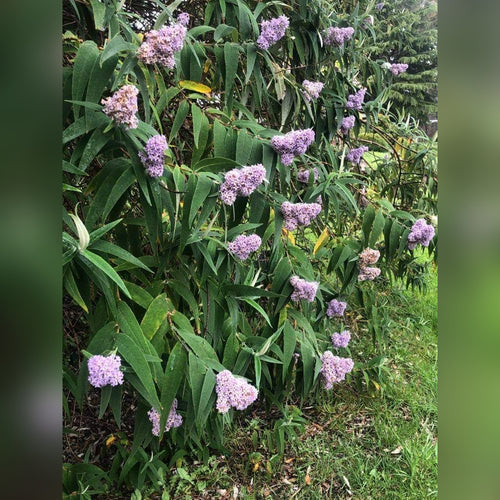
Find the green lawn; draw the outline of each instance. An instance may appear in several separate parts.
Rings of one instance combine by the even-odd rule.
[[[437,498],[437,273],[434,268],[428,282],[428,289],[425,294],[397,287],[388,293],[388,312],[390,318],[386,351],[391,380],[382,389],[371,396],[367,394],[360,395],[348,384],[340,385],[333,393],[319,392],[314,402],[304,406],[305,427],[297,438],[289,441],[282,456],[266,444],[266,437],[273,425],[273,416],[254,413],[250,421],[229,431],[227,446],[232,455],[211,457],[207,464],[183,464],[181,470],[170,477],[169,498],[232,498],[237,489],[240,498],[275,498],[318,499],[324,498],[391,499],[412,499]],[[356,335],[370,337],[362,328]]]

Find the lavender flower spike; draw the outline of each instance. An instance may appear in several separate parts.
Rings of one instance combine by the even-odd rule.
[[[276,18],[262,21],[261,26],[261,32],[256,43],[259,48],[263,50],[267,50],[284,36],[286,30],[289,26],[289,18],[283,15]]]
[[[175,398],[172,404],[167,420],[164,431],[167,432],[172,428],[178,428],[182,423],[182,416],[177,413],[177,406],[178,402],[176,398]],[[152,424],[152,434],[159,437],[160,431],[160,414],[156,409],[152,408],[148,413],[149,420]]]
[[[343,348],[347,347],[349,343],[351,338],[351,333],[347,330],[344,331],[340,333],[336,332],[331,336],[331,339],[334,347],[339,348]]]
[[[365,248],[360,254],[359,258],[360,266],[364,267],[375,264],[379,259],[380,257],[380,252],[377,250],[369,248]]]
[[[379,276],[381,272],[382,271],[378,268],[374,267],[362,267],[358,275],[358,281],[373,280]]]
[[[108,356],[97,355],[91,356],[88,360],[88,370],[89,374],[88,379],[89,383],[94,387],[101,388],[108,385],[115,386],[123,384],[123,374],[120,369],[121,365],[121,358],[117,355],[112,354]]]
[[[253,234],[248,236],[242,235],[237,236],[235,240],[227,245],[230,252],[237,256],[241,260],[246,260],[250,254],[258,250],[262,242],[261,238],[257,234]]]
[[[359,165],[364,153],[368,151],[368,147],[364,146],[361,146],[363,147],[351,149],[346,156],[347,160],[355,164],[355,165]]]
[[[168,146],[165,136],[161,135],[155,135],[148,140],[144,150],[145,151],[139,152],[139,157],[145,168],[149,176],[155,178],[163,175],[164,167],[163,165],[165,152]]]
[[[310,170],[302,170],[298,172],[297,177],[298,182],[307,183],[309,182],[310,173]],[[314,181],[317,181],[319,177],[319,172],[317,168],[313,168],[313,173]]]
[[[285,202],[281,205],[281,209],[284,219],[284,228],[290,231],[295,229],[299,226],[308,226],[315,217],[321,212],[322,206],[318,203],[298,203],[294,204],[289,202]]]
[[[340,126],[341,131],[343,134],[347,134],[350,129],[354,127],[355,123],[355,116],[350,116],[344,117],[341,123],[341,128]]]
[[[304,88],[303,94],[306,100],[309,101],[317,99],[322,90],[325,84],[321,82],[317,82],[306,80],[304,80],[302,84]]]
[[[252,192],[256,190],[261,183],[265,180],[266,170],[262,164],[257,164],[255,165],[247,166],[240,169],[233,169],[227,172],[224,177],[224,181],[221,186],[220,191],[221,200],[227,205],[232,205],[238,196],[243,196],[248,197]]]
[[[300,155],[304,154],[315,138],[315,133],[311,128],[308,129],[292,131],[282,136],[273,136],[271,140],[271,146],[277,153],[281,155],[281,161],[283,165],[288,166],[292,163],[294,156]]]
[[[396,76],[400,74],[405,72],[408,68],[408,64],[402,63],[394,63],[392,64],[391,64],[389,68],[388,68],[391,73]]]
[[[346,108],[349,109],[361,110],[362,108],[362,104],[363,104],[366,92],[366,88],[361,88],[354,94],[352,94],[348,95],[348,98],[346,104]]]
[[[228,370],[223,370],[216,376],[216,386],[217,400],[216,407],[219,412],[223,414],[228,412],[231,407],[240,410],[244,410],[257,399],[258,393],[257,389],[242,378],[236,377]]]
[[[103,112],[118,124],[123,124],[126,129],[135,129],[138,125],[138,118],[135,116],[138,111],[137,96],[139,91],[134,85],[124,85],[110,97],[101,100],[101,104],[103,104]]]
[[[354,32],[354,28],[350,27],[342,28],[335,27],[331,27],[326,30],[324,37],[324,42],[326,46],[332,45],[334,44],[341,47],[353,36]]]
[[[333,386],[333,384],[345,380],[345,375],[350,372],[351,372],[354,366],[354,362],[349,358],[343,358],[336,356],[330,351],[325,351],[321,357],[322,366],[320,372],[323,379],[325,389],[330,390]]]
[[[340,301],[333,299],[328,303],[328,307],[326,313],[326,314],[329,318],[336,317],[340,317],[344,316],[344,312],[348,303]]]
[[[427,247],[435,235],[435,229],[431,224],[427,224],[424,219],[418,219],[413,225],[410,232],[408,236],[408,242],[407,247],[411,250],[415,249],[418,244]]]
[[[296,276],[292,276],[290,280],[290,284],[294,287],[294,291],[291,296],[291,300],[297,302],[302,299],[313,303],[319,284],[318,282],[309,282]]]

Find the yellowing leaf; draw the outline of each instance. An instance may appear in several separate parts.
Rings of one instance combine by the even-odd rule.
[[[198,82],[184,80],[180,80],[178,85],[182,88],[198,92],[205,94],[209,96],[212,90],[211,88],[205,85]]]
[[[209,68],[211,64],[211,60],[210,59],[206,59],[206,60],[203,67],[203,73],[207,73]]]
[[[116,437],[113,435],[111,435],[106,441],[106,447],[110,447],[116,440]]]
[[[253,472],[256,472],[258,470],[260,465],[259,462],[256,462],[253,467]]]
[[[283,235],[287,237],[292,244],[295,245],[295,238],[292,232],[289,231],[283,227],[282,230]]]
[[[316,241],[313,251],[314,256],[315,255],[317,251],[324,244],[327,239],[329,235],[329,232],[327,227],[325,227],[323,231]]]

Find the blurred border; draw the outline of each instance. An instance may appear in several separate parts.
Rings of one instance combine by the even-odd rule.
[[[0,32],[2,59],[0,90],[2,118],[0,122],[0,141],[2,156],[0,244],[1,302],[2,306],[2,389],[0,483],[1,498],[57,499],[61,497],[61,283],[60,204],[61,158],[60,154],[61,120],[61,2],[48,0],[19,2],[6,0],[1,5]]]

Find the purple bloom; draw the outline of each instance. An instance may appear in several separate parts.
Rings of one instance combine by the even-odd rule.
[[[339,348],[344,348],[348,346],[351,336],[350,332],[346,330],[340,333],[336,332],[330,336],[334,347]]]
[[[166,423],[165,428],[165,432],[168,432],[171,428],[175,428],[179,427],[182,423],[182,416],[177,413],[177,399],[175,398],[172,404]],[[160,431],[160,414],[156,409],[152,408],[148,413],[149,420],[152,424],[152,434],[159,437]]]
[[[346,156],[347,160],[357,165],[359,165],[364,153],[368,151],[368,147],[364,146],[361,146],[363,147],[351,149]]]
[[[135,129],[138,125],[138,118],[135,116],[138,111],[137,96],[139,91],[134,85],[124,85],[110,97],[101,100],[101,104],[103,104],[103,112],[117,123],[124,125],[126,129]]]
[[[257,399],[258,393],[257,389],[242,378],[236,377],[228,370],[224,370],[217,375],[216,380],[216,386],[217,400],[216,407],[219,412],[223,414],[228,412],[231,407],[240,410],[244,410]]]
[[[348,95],[348,98],[346,104],[346,108],[349,109],[361,110],[362,108],[362,104],[363,104],[366,92],[366,88],[361,88],[354,94],[352,94]]]
[[[346,41],[347,41],[353,36],[354,32],[354,28],[350,27],[342,28],[335,27],[331,27],[326,30],[324,38],[324,42],[326,46],[334,44],[338,46],[342,47]]]
[[[320,212],[322,208],[319,203],[296,203],[285,202],[280,206],[284,217],[284,227],[288,230],[293,230],[300,226],[308,226],[311,222]]]
[[[396,76],[404,72],[408,69],[408,64],[402,63],[394,63],[390,65],[389,70],[392,74]]]
[[[423,246],[428,247],[429,243],[434,237],[435,233],[435,229],[431,224],[427,224],[424,219],[418,219],[413,225],[410,232],[408,236],[408,249],[413,250],[419,243]]]
[[[123,382],[123,374],[120,369],[121,365],[121,358],[117,355],[112,354],[108,356],[97,355],[91,356],[88,360],[88,370],[89,374],[88,379],[89,383],[93,386],[99,388],[109,385],[114,386],[121,385]]]
[[[350,372],[351,372],[354,366],[354,362],[349,358],[343,358],[336,356],[330,351],[325,351],[321,357],[322,366],[320,372],[322,375],[325,389],[330,390],[333,386],[333,384],[345,380],[345,375]]]
[[[271,140],[271,145],[274,150],[281,155],[281,160],[283,165],[290,166],[295,156],[304,154],[309,146],[311,145],[315,138],[315,133],[311,128],[308,129],[292,131],[282,136],[274,136]]]
[[[334,299],[329,302],[328,307],[326,313],[329,318],[336,317],[340,317],[344,316],[344,312],[348,303],[340,301]]]
[[[185,23],[187,17],[187,22],[189,22],[189,16],[183,13],[179,15],[179,22],[164,27],[159,30],[153,30],[146,34],[144,41],[137,51],[138,59],[147,64],[158,64],[171,69],[175,67],[175,54],[182,49],[187,30]]]
[[[319,284],[318,282],[309,282],[296,276],[292,276],[290,279],[290,284],[294,287],[294,291],[291,296],[291,300],[297,302],[302,299],[313,303]]]
[[[381,270],[379,268],[373,267],[362,267],[358,275],[358,281],[373,280],[380,275]]]
[[[380,2],[376,4],[376,8],[379,12],[380,11],[384,8],[384,2]]]
[[[148,175],[154,178],[162,176],[164,169],[163,164],[165,151],[168,147],[168,145],[165,136],[161,135],[155,135],[148,140],[146,145],[144,151],[139,152],[139,157],[144,166],[147,171]]]
[[[227,245],[230,252],[237,256],[241,260],[246,260],[250,254],[258,250],[262,242],[261,238],[257,234],[253,234],[248,236],[241,235],[237,236],[235,240]]]
[[[369,248],[365,248],[361,253],[359,257],[360,266],[365,267],[374,264],[379,260],[380,256],[380,252],[377,250]]]
[[[340,129],[343,134],[347,134],[350,129],[354,127],[355,123],[355,116],[348,116],[343,118]]]
[[[189,25],[189,19],[190,21],[189,15],[188,13],[182,12],[177,16],[177,22],[186,27]]]
[[[364,23],[366,25],[373,25],[374,23],[374,19],[373,15],[370,15],[365,18]]]
[[[224,181],[221,186],[220,191],[221,200],[227,205],[232,205],[238,195],[247,197],[265,180],[266,170],[262,164],[255,164],[257,165],[247,166],[240,169],[232,169],[225,174]]]
[[[282,38],[285,34],[286,29],[289,27],[289,18],[283,15],[278,17],[267,20],[262,21],[261,26],[261,31],[256,43],[259,48],[265,50],[269,49],[270,46],[274,44]]]
[[[298,172],[297,177],[298,182],[307,183],[309,182],[310,173],[310,170],[302,170]],[[317,168],[313,168],[312,170],[313,170],[314,181],[317,181],[319,177],[319,172]]]
[[[304,80],[302,84],[304,88],[303,94],[306,100],[309,101],[312,99],[317,99],[325,84],[321,82],[317,82],[306,80]]]

